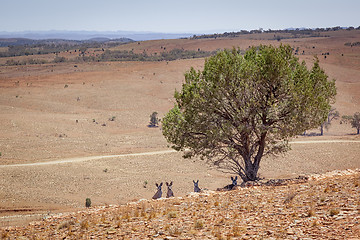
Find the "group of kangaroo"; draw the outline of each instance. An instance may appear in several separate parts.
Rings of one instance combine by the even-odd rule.
[[[237,185],[237,176],[235,177],[231,177],[232,183],[222,188],[218,188],[217,191],[224,191],[233,190]],[[160,184],[156,183],[157,191],[152,198],[153,199],[158,199],[162,197],[162,187],[163,183],[161,182]],[[166,196],[167,198],[174,197],[174,194],[172,188],[173,182],[171,181],[170,183],[166,182],[167,188],[167,192]],[[194,192],[200,192],[202,191],[198,184],[199,184],[199,180],[195,181],[193,179],[194,188]]]

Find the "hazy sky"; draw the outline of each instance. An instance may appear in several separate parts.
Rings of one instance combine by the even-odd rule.
[[[220,32],[259,29],[282,29],[292,27],[305,27],[309,28],[318,27],[351,26],[358,27],[360,23],[360,0],[243,0],[129,0],[125,1],[121,0],[0,0],[0,31],[49,30],[77,30],[116,31],[120,30],[131,31],[143,31],[181,33],[185,32],[190,33]]]

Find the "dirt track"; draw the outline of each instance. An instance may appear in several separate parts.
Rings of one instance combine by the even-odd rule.
[[[104,155],[100,156],[82,157],[72,158],[66,159],[62,159],[51,161],[42,161],[34,163],[16,164],[4,165],[0,165],[0,168],[13,167],[24,167],[50,165],[66,163],[72,163],[93,160],[98,160],[110,158],[119,158],[137,156],[146,156],[164,154],[177,152],[174,150],[165,150],[161,151],[147,152],[139,153],[135,153],[116,155]],[[360,141],[348,140],[319,140],[317,141],[300,141],[290,142],[290,144],[307,144],[328,143],[360,143]]]

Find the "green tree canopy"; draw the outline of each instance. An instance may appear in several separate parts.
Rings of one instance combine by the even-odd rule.
[[[357,112],[352,116],[351,123],[352,127],[357,129],[357,134],[360,134],[360,113],[358,112]]]
[[[328,81],[328,77],[320,67],[317,58],[310,70],[293,55],[291,46],[281,46],[279,47],[267,46],[253,47],[242,56],[239,50],[225,50],[206,60],[203,71],[197,71],[192,68],[185,74],[185,81],[180,92],[175,90],[176,105],[166,115],[163,121],[163,134],[174,149],[185,152],[184,156],[190,157],[197,155],[220,167],[236,173],[245,181],[252,181],[258,179],[258,171],[262,157],[269,154],[276,154],[289,150],[288,140],[292,137],[302,133],[306,130],[318,127],[326,120],[330,109],[330,104],[334,102],[336,93],[335,80]]]

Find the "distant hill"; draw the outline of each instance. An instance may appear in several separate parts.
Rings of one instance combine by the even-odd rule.
[[[0,38],[0,47],[16,46],[20,46],[29,45],[27,46],[36,45],[41,45],[46,44],[48,45],[53,44],[58,45],[62,44],[73,45],[80,45],[86,43],[92,43],[96,42],[101,43],[127,43],[135,41],[133,39],[127,38],[110,39],[108,38],[93,38],[86,40],[78,40],[56,39],[45,39],[37,40],[26,38]]]
[[[24,38],[36,40],[49,39],[55,39],[78,40],[101,39],[106,38],[110,39],[129,38],[136,41],[152,40],[159,39],[172,39],[189,37],[195,34],[189,33],[181,33],[177,34],[169,33],[142,32],[120,31],[23,31],[21,32],[0,32],[0,38]]]

